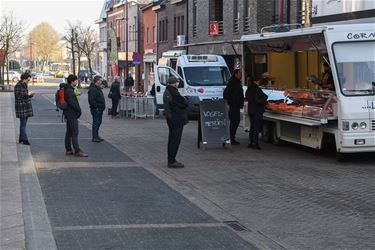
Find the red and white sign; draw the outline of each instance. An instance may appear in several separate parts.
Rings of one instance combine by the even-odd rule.
[[[210,24],[209,28],[210,32],[210,36],[215,36],[219,35],[219,25],[217,21],[211,21]]]

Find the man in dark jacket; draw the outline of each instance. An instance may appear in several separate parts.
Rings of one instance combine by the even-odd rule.
[[[104,140],[99,135],[99,129],[102,122],[103,111],[105,110],[105,99],[101,88],[101,84],[102,80],[100,76],[95,76],[88,92],[88,99],[93,120],[92,127],[92,142],[100,142]]]
[[[120,77],[116,76],[114,81],[111,85],[110,91],[111,95],[112,103],[112,118],[116,117],[117,113],[118,114],[117,110],[119,101],[121,99],[121,95],[119,78]]]
[[[67,78],[67,83],[64,90],[64,98],[67,105],[66,109],[64,109],[63,113],[66,119],[67,125],[66,129],[65,142],[66,155],[74,155],[80,157],[89,157],[86,153],[82,152],[79,146],[78,141],[79,128],[78,123],[78,119],[81,115],[81,109],[79,103],[75,94],[74,93],[74,87],[78,84],[78,80],[77,76],[73,75],[69,75]],[[72,145],[73,143],[74,153],[72,150]]]
[[[265,104],[266,106],[268,96],[263,92],[259,85],[267,85],[268,79],[262,78],[255,83],[252,78],[248,77],[248,87],[246,93],[246,98],[248,102],[248,113],[250,120],[250,126],[249,141],[248,148],[251,148],[260,150],[259,141],[259,134],[262,128],[263,118],[263,114],[265,110]]]
[[[178,83],[178,79],[174,77],[170,77],[168,80],[168,85],[164,93],[163,98],[167,123],[169,129],[168,146],[168,168],[182,168],[185,166],[181,163],[175,160],[177,154],[181,139],[184,125],[187,123],[186,109],[188,106],[186,99],[182,96],[180,94],[177,88]]]
[[[33,110],[32,106],[31,99],[35,94],[30,91],[29,93],[28,87],[28,83],[31,79],[31,75],[27,73],[21,74],[21,80],[16,84],[14,88],[15,100],[15,105],[16,117],[20,119],[19,143],[23,143],[25,145],[30,145],[27,135],[26,130],[26,126],[28,118],[33,116]]]
[[[231,145],[239,145],[241,144],[237,141],[235,139],[236,132],[240,122],[240,110],[243,106],[244,102],[244,97],[242,85],[241,83],[242,73],[240,69],[234,69],[234,73],[228,82],[223,94],[224,94],[224,98],[227,102],[229,106],[230,131]]]
[[[132,90],[131,89],[134,85],[134,80],[131,74],[127,74],[129,75],[127,76],[124,83],[126,91],[128,92]]]

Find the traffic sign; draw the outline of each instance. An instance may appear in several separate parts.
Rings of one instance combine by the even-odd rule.
[[[133,62],[134,65],[136,61],[138,65],[139,64],[140,64],[142,60],[142,58],[141,54],[137,52],[133,52],[133,58],[132,56]]]

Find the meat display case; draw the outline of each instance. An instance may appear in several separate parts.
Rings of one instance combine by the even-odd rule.
[[[299,119],[307,119],[318,123],[325,124],[332,120],[337,120],[337,105],[335,92],[327,90],[317,90],[295,89],[285,90],[287,89],[262,88],[263,92],[268,96],[268,102],[266,108],[267,113],[286,115]]]

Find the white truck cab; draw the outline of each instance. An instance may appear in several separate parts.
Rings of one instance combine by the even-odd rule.
[[[198,113],[199,109],[199,102],[202,100],[223,98],[223,92],[230,77],[230,72],[226,63],[222,56],[216,55],[183,55],[177,58],[176,69],[163,65],[155,65],[155,81],[157,102],[158,106],[163,106],[163,94],[167,85],[167,81],[170,76],[174,76],[179,79],[180,79],[179,90],[182,95],[187,98],[189,106],[188,111],[190,116]]]

